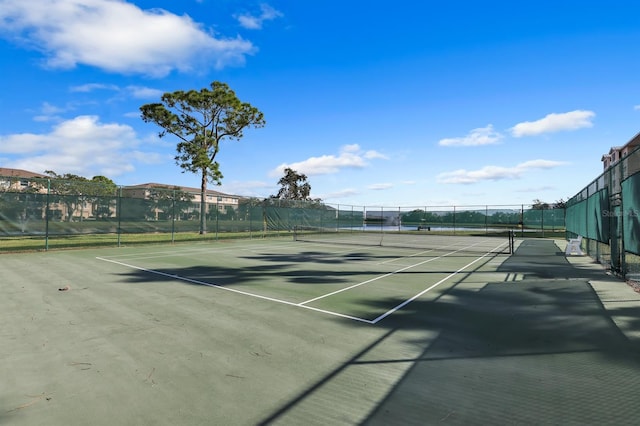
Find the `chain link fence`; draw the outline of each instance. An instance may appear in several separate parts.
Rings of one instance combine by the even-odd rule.
[[[464,232],[486,233],[513,230],[524,235],[542,236],[564,232],[565,209],[536,209],[529,205],[489,206],[442,206],[388,207],[358,206],[288,200],[247,198],[226,195],[211,191],[207,193],[205,233],[200,233],[200,191],[189,191],[182,188],[145,185],[128,187],[103,182],[0,176],[0,251],[28,249],[35,250],[73,246],[133,244],[139,242],[168,242],[225,238],[261,238],[287,235],[298,227],[325,227],[365,232],[375,230],[406,232],[410,231],[459,233]]]
[[[640,196],[640,147],[636,149],[613,164],[599,176],[567,202],[567,216],[566,225],[568,237],[572,238],[583,236],[583,248],[586,253],[604,265],[615,274],[624,277],[638,279],[640,275]]]

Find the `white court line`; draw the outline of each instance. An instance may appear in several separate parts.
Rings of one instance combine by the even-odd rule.
[[[375,324],[383,319],[407,305],[431,290],[437,287],[446,281],[464,270],[475,263],[481,260],[487,256],[493,253],[488,252],[452,273],[447,276],[431,286],[410,298],[401,303],[395,307],[388,311],[371,321],[372,324]]]
[[[412,255],[398,257],[394,259],[387,260],[378,264],[383,264],[392,263],[404,259],[418,256],[438,250],[443,250],[455,247],[454,243],[437,249],[433,248],[416,253],[410,254]],[[453,253],[473,247],[483,242],[478,242],[473,244],[472,244],[465,247],[452,252]],[[496,249],[501,247],[507,243],[502,243],[496,247]],[[450,252],[446,254],[442,256],[445,256],[451,254]]]
[[[398,257],[394,259],[387,260],[382,262],[377,263],[379,264],[383,264],[392,263],[402,259],[414,257],[418,256],[435,251],[435,249],[428,249],[430,250],[426,250],[411,254],[412,255]]]
[[[475,245],[473,244],[448,253],[419,262],[376,277],[326,294],[305,301],[300,303],[302,305],[316,301],[342,292],[382,279],[415,267],[453,254],[464,250]],[[482,258],[493,252],[488,252],[475,261]],[[505,244],[503,242],[493,250]]]
[[[111,259],[100,257],[96,257],[96,259],[153,274],[159,275],[178,280],[220,289],[247,296],[278,303],[299,307],[326,314],[369,324],[375,324],[418,298],[480,260],[494,252],[488,252],[481,256],[424,290],[410,298],[388,311],[373,320],[369,320],[336,312],[308,306],[306,304],[362,285],[403,271],[437,259],[442,258],[463,250],[467,248],[466,247],[445,254],[440,256],[429,259],[374,278],[334,292],[302,302],[296,303],[243,291],[212,283],[196,280],[133,265]]]
[[[304,305],[342,292],[376,281],[380,279],[388,277],[414,267],[433,261],[444,256],[440,256],[438,257],[434,257],[418,263],[398,269],[398,270],[381,275],[359,283],[325,294],[305,301],[300,303],[300,305]]]
[[[366,323],[372,324],[371,320],[368,320],[361,318],[339,313],[321,309],[302,305],[301,304],[278,299],[247,292],[212,283],[196,280],[189,278],[141,267],[110,259],[100,257],[96,257],[96,259],[107,262],[116,264],[149,273],[159,275],[178,280],[200,285],[217,288],[235,293],[283,304],[299,307],[327,314]]]

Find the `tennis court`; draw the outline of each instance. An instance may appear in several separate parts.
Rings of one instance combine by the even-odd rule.
[[[450,280],[458,274],[488,262],[491,258],[506,251],[508,241],[502,238],[411,237],[404,235],[387,236],[383,246],[378,235],[359,234],[349,240],[337,239],[331,234],[330,239],[297,241],[285,240],[257,240],[251,244],[229,242],[213,247],[184,247],[177,253],[171,248],[139,253],[98,256],[97,260],[121,266],[127,270],[124,274],[127,280],[147,280],[150,274],[182,283],[207,286],[274,303],[284,304],[342,318],[374,324],[401,308],[405,304]],[[396,300],[403,301],[396,305]]]
[[[354,240],[347,234],[317,241],[312,232],[302,232],[297,239],[281,238],[0,255],[2,278],[0,353],[4,361],[0,405],[0,423],[23,425],[46,424],[409,424],[566,423],[616,419],[617,424],[640,414],[631,401],[640,390],[638,348],[632,332],[640,320],[640,297],[628,285],[605,275],[601,268],[580,257],[568,262],[562,255],[562,242],[547,240],[519,240],[512,256],[507,238],[483,237],[433,238],[414,235]]]

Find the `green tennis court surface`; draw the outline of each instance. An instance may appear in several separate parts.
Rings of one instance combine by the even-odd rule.
[[[562,243],[548,240],[520,240],[512,257],[501,249],[479,249],[481,239],[446,239],[432,247],[401,244],[394,246],[305,242],[280,239],[1,255],[0,342],[0,424],[33,425],[100,424],[240,424],[632,424],[640,413],[633,401],[640,390],[637,330],[640,319],[640,295],[622,282],[610,278],[585,258],[564,259]],[[486,247],[500,247],[505,241],[488,240]]]

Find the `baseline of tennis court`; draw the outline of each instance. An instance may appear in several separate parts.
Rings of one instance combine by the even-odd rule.
[[[217,247],[184,247],[178,250],[162,249],[96,257],[100,261],[114,264],[129,270],[125,275],[134,280],[143,280],[145,276],[155,275],[181,283],[200,285],[272,302],[284,304],[365,323],[376,324],[409,303],[442,285],[454,283],[460,274],[470,272],[498,256],[495,248],[503,249],[506,242],[489,239],[489,245],[484,248],[483,239],[475,238],[455,241],[444,239],[440,248],[420,249],[416,246],[368,246],[326,242],[257,241],[227,243]],[[379,302],[393,300],[395,304]]]

